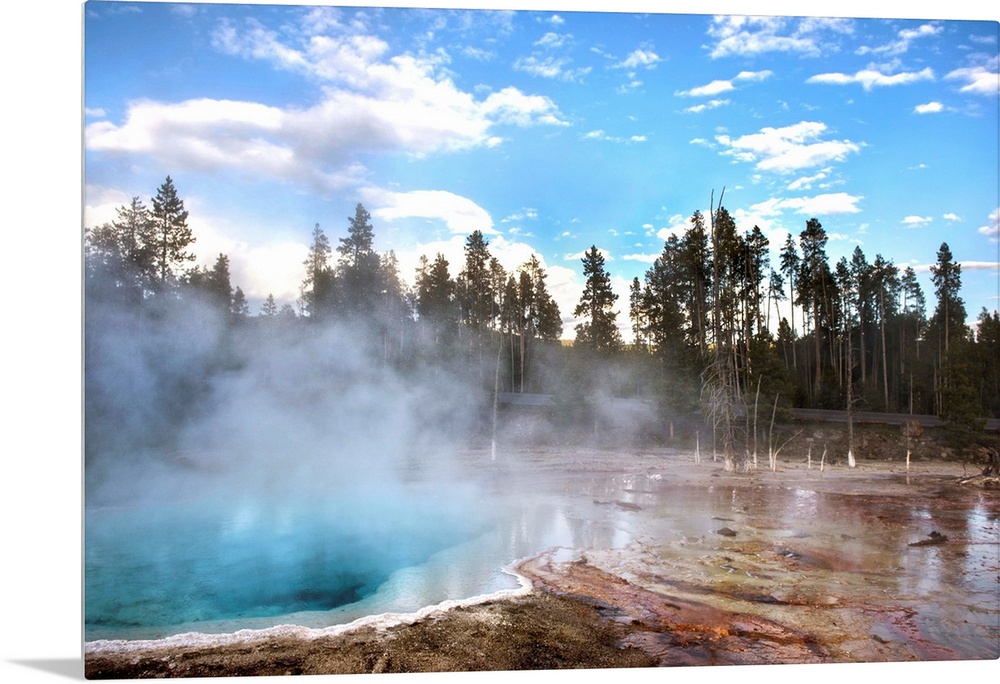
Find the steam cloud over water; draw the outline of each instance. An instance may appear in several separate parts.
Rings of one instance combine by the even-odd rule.
[[[371,593],[393,570],[423,561],[426,557],[475,533],[483,521],[476,518],[476,485],[457,477],[451,454],[480,414],[480,396],[468,382],[441,367],[423,365],[402,371],[382,357],[378,340],[363,327],[267,324],[251,320],[244,328],[228,326],[211,311],[184,305],[184,312],[161,311],[154,315],[96,309],[87,312],[86,367],[86,614],[88,637],[159,633],[158,628],[185,623],[329,609]]]

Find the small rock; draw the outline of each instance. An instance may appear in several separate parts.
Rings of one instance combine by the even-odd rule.
[[[928,538],[917,542],[910,543],[909,546],[913,547],[916,546],[924,546],[942,544],[948,541],[948,537],[936,531],[932,531],[928,536]]]

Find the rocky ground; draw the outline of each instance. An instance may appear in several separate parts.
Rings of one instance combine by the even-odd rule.
[[[517,570],[532,581],[531,593],[430,612],[416,621],[364,625],[347,631],[273,630],[222,640],[89,644],[85,653],[85,674],[90,679],[169,677],[602,668],[731,664],[853,662],[963,659],[969,656],[926,631],[912,604],[881,595],[876,571],[840,566],[836,552],[767,537],[767,528],[743,508],[731,519],[719,520],[715,539],[637,542],[622,550],[550,553],[522,562]],[[730,473],[704,453],[700,464],[659,453],[575,453],[553,450],[533,455],[535,466],[544,469],[574,468],[608,472],[632,469],[645,477],[653,494],[667,472],[672,486],[702,487],[735,482],[756,496],[802,487],[856,501],[877,501],[883,519],[872,522],[883,527],[904,524],[892,519],[890,503],[922,498],[930,506],[947,505],[946,489],[964,502],[971,492],[993,521],[1000,512],[1000,480],[979,476],[977,464],[923,460],[918,462],[861,460],[857,468],[820,463],[820,453],[784,461],[772,472],[763,458],[752,473]],[[984,658],[1000,657],[1000,606],[986,607],[986,629]],[[969,565],[968,539],[940,539],[922,534],[916,538]],[[1000,560],[987,552],[976,569],[1000,591]],[[793,577],[811,577],[816,581],[788,581]]]

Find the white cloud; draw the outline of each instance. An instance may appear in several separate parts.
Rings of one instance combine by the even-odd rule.
[[[834,161],[843,161],[849,155],[860,151],[861,145],[848,140],[821,140],[827,129],[824,123],[804,121],[796,124],[780,128],[765,127],[757,133],[743,136],[734,139],[727,135],[716,135],[716,141],[726,149],[723,153],[739,161],[753,163],[758,170],[785,173],[824,165]]]
[[[847,193],[827,193],[810,197],[775,199],[771,199],[753,206],[751,210],[763,216],[775,216],[787,211],[792,211],[797,214],[816,216],[857,213],[861,210],[856,205],[865,198]]]
[[[461,49],[462,54],[470,58],[483,62],[487,62],[493,60],[496,56],[495,52],[472,46],[466,46]]]
[[[633,144],[646,142],[648,138],[644,135],[633,135],[627,138],[619,136],[614,136],[608,135],[603,129],[595,129],[582,135],[580,139],[589,140],[594,140],[611,142],[616,143]]]
[[[560,118],[558,110],[554,103],[547,97],[538,95],[527,95],[516,88],[510,86],[488,96],[479,109],[488,118],[498,122],[524,126],[539,124],[550,125],[569,125]]]
[[[447,60],[440,54],[390,56],[388,44],[373,36],[356,35],[339,38],[328,35],[309,35],[300,49],[281,43],[276,34],[252,23],[241,29],[223,24],[214,38],[219,49],[244,58],[266,60],[281,68],[302,72],[322,84],[322,97],[314,106],[281,108],[250,102],[201,98],[176,103],[145,101],[131,102],[123,122],[96,121],[85,128],[85,142],[90,151],[150,155],[176,169],[231,170],[250,176],[277,179],[328,191],[357,184],[364,170],[359,155],[372,152],[423,155],[499,145],[501,138],[492,131],[498,126],[565,125],[555,104],[548,98],[507,87],[479,99],[457,87],[441,66]]]
[[[638,253],[634,254],[627,254],[622,256],[623,261],[635,261],[643,263],[652,264],[661,255],[654,253],[655,254]]]
[[[738,82],[760,82],[765,80],[771,76],[773,72],[766,70],[753,72],[751,71],[743,71],[738,74],[734,78],[726,80],[715,80],[705,85],[696,87],[686,91],[678,91],[676,94],[680,96],[693,97],[710,97],[734,90]]]
[[[470,199],[446,191],[436,190],[425,191],[395,192],[369,188],[363,192],[366,205],[371,207],[370,211],[371,215],[384,221],[393,221],[409,218],[417,218],[439,220],[454,234],[466,235],[476,230],[488,235],[495,235],[499,232],[494,229],[492,218],[484,209]]]
[[[964,260],[959,262],[963,271],[1000,271],[1000,261],[970,261]]]
[[[960,216],[954,213],[950,212],[943,215],[944,219],[951,222],[958,222],[962,220]]]
[[[944,106],[941,102],[933,101],[923,104],[917,105],[914,109],[915,113],[921,114],[938,113],[944,110]]]
[[[792,182],[787,186],[789,190],[793,191],[806,190],[810,189],[815,185],[827,179],[832,169],[828,167],[821,170],[817,173],[811,176],[801,177]]]
[[[886,44],[875,47],[863,46],[855,52],[860,55],[873,54],[895,56],[908,52],[914,40],[937,35],[943,30],[943,26],[932,24],[924,24],[915,29],[902,29],[897,34],[897,39]]]
[[[573,69],[566,68],[573,61],[566,57],[557,57],[550,55],[541,56],[533,55],[520,58],[514,63],[514,68],[527,73],[533,76],[554,79],[560,79],[568,81],[579,81],[592,70],[588,67]]]
[[[547,49],[553,49],[561,47],[569,40],[570,36],[553,32],[547,32],[542,38],[535,42],[535,46],[543,47]]]
[[[665,241],[674,235],[679,237],[683,235],[690,226],[688,219],[681,215],[675,215],[670,217],[668,225],[657,230],[656,235],[659,239]]]
[[[536,209],[527,207],[510,215],[501,220],[501,223],[505,223],[528,220],[534,220],[538,218],[538,213]]]
[[[662,59],[651,48],[641,47],[631,52],[624,60],[612,65],[612,68],[635,69],[643,68],[648,69],[654,68]]]
[[[514,68],[537,77],[575,82],[579,82],[591,71],[590,67],[571,68],[573,61],[569,56],[553,54],[554,52],[566,47],[572,43],[572,35],[549,31],[534,43],[534,47],[539,48],[530,55],[518,58],[514,63]]]
[[[849,74],[833,72],[814,75],[806,79],[806,83],[839,85],[860,84],[864,90],[869,91],[877,87],[885,87],[911,84],[919,81],[934,80],[934,72],[929,66],[918,72],[903,72],[892,74],[887,74],[873,68],[864,69],[853,74]]]
[[[730,80],[715,80],[706,85],[697,87],[687,91],[680,91],[676,94],[683,96],[690,96],[694,97],[707,96],[712,96],[734,90],[735,87]]]
[[[1000,207],[991,213],[988,218],[988,223],[978,229],[978,233],[986,236],[992,241],[997,242],[1000,238]]]
[[[932,217],[924,217],[916,215],[911,215],[904,217],[901,222],[905,225],[912,227],[917,227],[925,225],[932,222]]]
[[[131,204],[132,197],[122,190],[87,184],[84,189],[86,198],[83,210],[83,225],[88,228],[96,227],[117,220],[117,208]],[[144,204],[149,208],[149,198],[140,197]]]
[[[965,93],[991,96],[996,97],[1000,89],[1000,71],[995,65],[991,68],[981,66],[962,68],[951,71],[944,77],[948,80],[955,80],[964,81],[965,85],[961,86],[959,91]]]
[[[794,19],[774,16],[715,16],[707,34],[716,41],[710,48],[710,57],[715,58],[730,56],[753,56],[771,52],[795,53],[806,56],[819,56],[824,50],[823,36],[827,33],[851,33],[853,24],[850,20],[815,18]]]
[[[713,109],[730,104],[730,100],[726,99],[714,99],[707,102],[686,108],[682,111],[689,113],[700,113],[707,110]]]
[[[590,248],[574,253],[564,255],[564,261],[578,261],[582,260],[586,253]],[[598,248],[598,252],[603,256],[606,262],[610,262],[615,260],[613,256],[606,250],[602,248]]]

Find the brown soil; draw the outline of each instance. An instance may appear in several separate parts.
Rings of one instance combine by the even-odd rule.
[[[211,641],[88,644],[84,671],[88,679],[217,676],[603,668],[729,664],[848,662],[956,659],[956,654],[922,634],[911,609],[890,599],[879,601],[864,593],[872,578],[847,579],[842,587],[803,582],[790,587],[766,579],[804,571],[852,573],[855,569],[840,567],[836,553],[792,553],[780,546],[738,537],[726,541],[725,555],[704,553],[695,560],[667,560],[666,545],[634,545],[626,551],[582,553],[558,563],[553,552],[523,562],[517,569],[534,584],[530,594],[432,612],[424,618],[388,626],[363,626],[335,633],[294,630],[254,633],[220,643]],[[999,507],[991,480],[975,477],[976,467],[923,461],[908,470],[900,463],[864,462],[854,469],[798,463],[741,475],[723,471],[721,463],[679,464],[654,457],[593,453],[535,455],[539,469],[573,468],[596,472],[641,472],[652,481],[669,467],[673,486],[736,479],[750,487],[788,487],[807,481],[813,490],[884,498],[922,496],[931,500],[943,485],[985,488],[995,510]],[[747,574],[740,584],[697,574],[706,565],[730,564]]]
[[[568,668],[614,668],[655,666],[657,659],[637,648],[621,646],[626,628],[602,617],[603,605],[546,592],[538,592],[527,596],[452,609],[416,623],[385,628],[365,627],[336,636],[313,638],[298,636],[252,638],[242,643],[221,646],[201,645],[145,649],[138,652],[108,652],[87,654],[84,670],[88,679],[354,673],[541,670]]]

